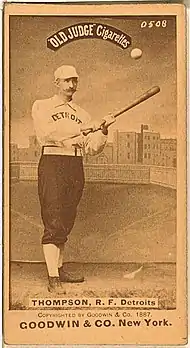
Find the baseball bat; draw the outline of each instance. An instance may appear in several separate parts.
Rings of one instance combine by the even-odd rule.
[[[160,92],[160,87],[158,86],[154,86],[136,99],[127,106],[124,107],[111,115],[115,118],[116,118],[127,111],[140,104],[144,101],[145,101],[150,98],[156,94]],[[87,135],[93,131],[89,128],[90,129],[85,129],[81,131],[84,133],[82,134]],[[101,129],[102,124],[100,127],[96,129],[96,131]],[[79,136],[80,135],[74,135],[72,138]]]
[[[135,100],[127,106],[119,110],[115,113],[113,115],[115,118],[139,104],[148,99],[156,94],[160,92],[160,88],[157,86],[155,86],[153,87],[140,96]]]

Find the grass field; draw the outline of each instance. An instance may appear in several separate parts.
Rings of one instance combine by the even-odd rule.
[[[176,244],[176,191],[171,189],[153,185],[119,185],[96,183],[91,184],[86,184],[82,199],[78,208],[77,218],[65,249],[65,262],[94,262],[98,263],[107,262],[175,262]],[[40,209],[38,199],[36,182],[21,182],[19,183],[14,183],[11,188],[11,259],[14,260],[42,261],[43,259],[40,242],[43,231],[40,215]]]
[[[174,309],[175,305],[176,273],[175,264],[156,264],[152,263],[144,264],[142,270],[135,275],[134,279],[126,279],[123,275],[130,274],[139,268],[140,264],[125,263],[109,264],[88,264],[68,263],[65,266],[68,271],[77,272],[85,275],[85,282],[80,284],[63,284],[64,294],[55,298],[80,298],[84,297],[89,298],[93,297],[98,298],[108,297],[131,298],[158,298],[159,309]],[[28,309],[29,303],[29,298],[50,298],[55,296],[47,291],[47,272],[44,264],[29,264],[13,263],[11,267],[11,309]]]
[[[65,297],[73,297],[150,297],[159,298],[159,309],[166,308],[171,309],[175,308],[175,291],[176,271],[175,267],[176,247],[176,194],[174,190],[153,185],[119,185],[96,183],[86,185],[78,210],[76,222],[65,249],[65,262],[68,270],[75,269],[85,275],[86,282],[79,284],[65,284]],[[30,263],[36,261],[44,261],[40,241],[43,231],[40,215],[40,209],[38,199],[36,182],[21,182],[12,184],[11,191],[11,260],[18,260],[11,263],[11,309],[27,309],[29,298],[40,298],[51,297],[47,290],[47,274],[45,264],[41,263]],[[125,273],[130,274],[139,268],[142,265],[142,270],[131,279],[125,278]],[[18,262],[23,260],[31,261],[27,263]]]

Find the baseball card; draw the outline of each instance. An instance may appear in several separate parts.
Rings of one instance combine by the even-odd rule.
[[[185,6],[181,4],[64,4],[32,4],[6,3],[4,7],[4,57],[3,70],[4,76],[4,253],[4,340],[5,344],[52,345],[104,345],[183,345],[187,344],[186,255],[186,46],[185,29],[186,21]]]

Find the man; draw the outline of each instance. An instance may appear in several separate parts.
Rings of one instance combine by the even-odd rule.
[[[82,195],[84,184],[83,161],[83,153],[94,155],[103,150],[107,140],[108,126],[115,121],[111,116],[106,118],[96,126],[89,122],[92,120],[88,113],[73,102],[72,98],[77,89],[78,81],[78,75],[74,67],[63,65],[56,70],[54,74],[54,83],[58,92],[54,96],[48,99],[35,101],[32,110],[32,115],[37,138],[42,147],[42,155],[39,162],[38,171],[38,189],[41,208],[41,213],[44,226],[44,234],[42,238],[43,251],[47,267],[49,283],[48,290],[51,292],[61,293],[63,291],[61,287],[61,282],[80,282],[85,281],[83,277],[74,276],[65,272],[63,266],[64,246],[71,231],[76,217],[77,207]],[[84,129],[88,129],[91,132],[87,135]]]

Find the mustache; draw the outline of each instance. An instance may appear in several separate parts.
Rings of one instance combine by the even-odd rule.
[[[69,92],[74,92],[78,89],[74,88],[70,88],[65,91]]]

